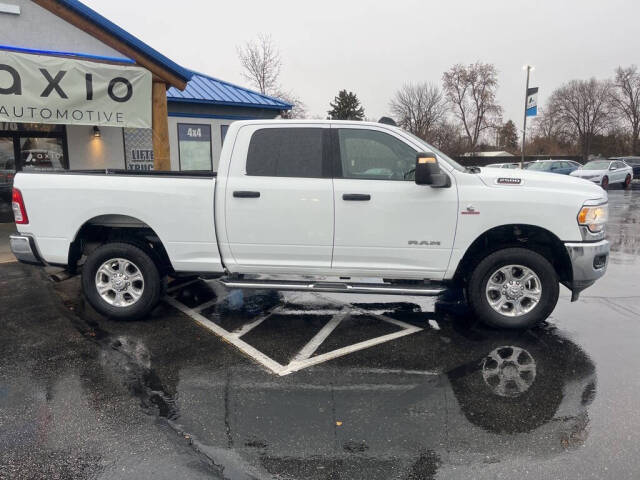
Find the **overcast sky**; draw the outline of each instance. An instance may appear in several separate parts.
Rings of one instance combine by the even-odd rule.
[[[539,101],[543,106],[553,88],[573,78],[611,77],[617,65],[640,64],[640,2],[636,0],[499,0],[469,1],[453,0],[433,1],[403,0],[383,1],[325,0],[320,2],[280,0],[261,1],[247,0],[218,1],[196,0],[163,1],[139,0],[83,0],[91,7],[181,65],[244,86],[236,48],[261,32],[271,34],[280,51],[284,63],[280,80],[284,88],[294,91],[307,106],[310,115],[326,115],[329,101],[343,88],[354,91],[362,102],[367,117],[374,119],[389,113],[388,104],[396,89],[406,82],[431,81],[441,85],[442,73],[455,63],[488,62],[495,64],[499,71],[498,99],[504,108],[504,120],[513,119],[520,129],[522,124],[525,76],[522,67],[526,62],[535,65],[531,85],[540,87]]]

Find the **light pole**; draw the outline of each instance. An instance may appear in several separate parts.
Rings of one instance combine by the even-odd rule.
[[[522,69],[526,69],[527,73],[526,82],[525,94],[524,107],[523,128],[522,149],[520,168],[522,169],[524,168],[525,154],[526,126],[527,120],[527,103],[529,87],[530,73],[534,68],[533,66],[529,65],[525,65]]]

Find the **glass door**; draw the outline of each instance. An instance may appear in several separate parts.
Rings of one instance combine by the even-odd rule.
[[[37,171],[64,170],[66,167],[66,159],[64,153],[64,148],[63,139],[59,137],[20,136],[19,142],[21,171]]]
[[[13,181],[16,169],[14,141],[12,136],[4,137],[0,136],[0,223],[6,223],[13,222],[13,215],[11,205],[11,196]]]
[[[0,223],[13,222],[13,213],[11,207],[11,197],[13,182],[16,171],[51,171],[68,169],[68,160],[66,140],[66,131],[64,125],[56,125],[0,122]]]

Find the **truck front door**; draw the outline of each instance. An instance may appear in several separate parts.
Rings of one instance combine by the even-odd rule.
[[[369,126],[344,128],[333,124],[332,134],[339,151],[334,182],[335,202],[335,235],[332,267],[337,271],[359,271],[364,276],[387,276],[391,278],[442,278],[448,266],[456,230],[458,203],[455,180],[450,188],[433,188],[415,183],[413,174],[417,150],[391,130]]]
[[[234,264],[232,271],[266,273],[309,270],[330,268],[333,240],[334,203],[330,161],[325,146],[329,140],[329,124],[307,124],[287,125],[248,125],[241,128],[235,141],[228,173],[225,195],[225,214],[226,236],[219,233],[223,257],[228,250],[232,255],[225,259],[226,265]]]

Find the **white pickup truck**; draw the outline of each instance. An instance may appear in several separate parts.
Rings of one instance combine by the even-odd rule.
[[[603,235],[608,212],[606,191],[590,182],[566,176],[518,170],[465,168],[418,138],[394,126],[365,122],[268,120],[235,122],[230,126],[223,147],[217,173],[177,172],[133,173],[124,171],[33,173],[17,173],[14,185],[13,206],[18,233],[11,237],[11,249],[20,261],[66,266],[71,273],[81,270],[84,295],[97,311],[114,318],[136,318],[147,314],[163,296],[165,277],[196,274],[217,277],[229,287],[332,292],[416,295],[439,295],[447,291],[460,292],[477,318],[492,326],[523,329],[547,318],[557,304],[560,282],[573,291],[572,300],[605,273],[610,247]]]

